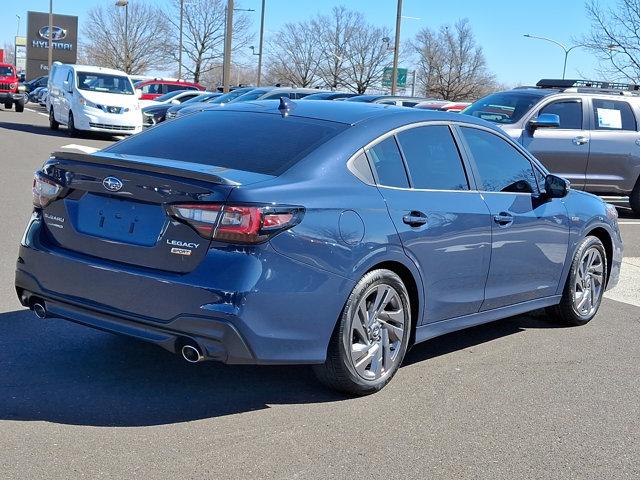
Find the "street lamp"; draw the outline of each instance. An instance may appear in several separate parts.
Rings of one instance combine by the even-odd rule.
[[[21,19],[20,15],[16,14],[17,22],[17,31],[16,36],[19,36],[20,32],[20,23]]]
[[[129,0],[117,0],[115,4],[118,7],[125,7],[125,31],[124,35],[125,51],[125,65],[124,65],[126,73],[132,73],[128,71],[130,66],[128,65],[129,61],[129,56],[128,33],[128,6]]]
[[[234,8],[234,0],[227,0],[227,4],[225,8],[225,23],[226,23],[224,39],[223,70],[223,93],[229,92],[231,60],[232,39],[233,21],[233,11],[239,11],[254,12],[254,9],[248,9]]]
[[[565,53],[563,70],[562,79],[565,80],[567,62],[568,56],[570,52],[574,49],[583,46],[581,45],[575,45],[568,48],[563,44],[559,42],[552,39],[546,37],[536,36],[528,34],[524,34],[524,37],[533,39],[537,39],[547,41],[556,45],[563,49]]]

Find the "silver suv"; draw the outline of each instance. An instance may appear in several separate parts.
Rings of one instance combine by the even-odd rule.
[[[508,134],[531,152],[552,172],[570,180],[573,187],[600,195],[629,196],[629,202],[634,212],[640,215],[640,86],[578,80],[542,80],[534,87],[521,87],[508,91],[492,94],[477,101],[465,109],[464,113],[496,123]]]

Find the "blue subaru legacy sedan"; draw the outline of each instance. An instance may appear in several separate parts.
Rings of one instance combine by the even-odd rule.
[[[617,284],[623,250],[615,209],[594,195],[570,189],[568,181],[552,175],[532,156],[490,124],[469,116],[356,102],[250,101],[183,117],[117,143],[95,154],[54,153],[35,174],[33,185],[34,210],[21,243],[15,281],[18,299],[40,317],[54,317],[152,342],[191,361],[214,360],[235,364],[312,364],[321,382],[350,394],[367,394],[381,389],[395,375],[409,346],[446,333],[540,308],[564,324],[584,325],[598,312],[604,290]]]

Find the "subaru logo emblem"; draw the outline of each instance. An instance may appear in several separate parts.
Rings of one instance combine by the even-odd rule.
[[[116,192],[122,189],[123,185],[122,181],[115,177],[111,176],[104,178],[103,182],[102,183],[105,189],[112,192]]]
[[[63,40],[67,35],[67,31],[62,28],[54,25],[51,29],[51,33],[52,41],[56,41]],[[38,32],[40,37],[49,40],[49,26],[44,26]]]

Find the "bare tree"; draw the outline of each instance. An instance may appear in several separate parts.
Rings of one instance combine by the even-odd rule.
[[[461,19],[452,27],[446,25],[435,31],[425,27],[420,31],[412,43],[413,49],[418,57],[417,75],[421,93],[427,96],[435,96],[446,100],[457,101],[477,99],[495,88],[495,78],[488,70],[482,49],[476,42],[467,19]]]
[[[15,64],[15,47],[13,42],[9,42],[5,41],[4,44],[3,48],[4,52],[4,61],[7,63],[11,64]]]
[[[362,95],[369,87],[381,82],[384,68],[389,65],[392,53],[384,39],[390,37],[389,29],[374,26],[363,21],[360,17],[353,27],[353,31],[346,48],[344,59],[344,74],[341,83],[349,90]]]
[[[200,82],[203,76],[221,66],[223,58],[224,42],[226,23],[226,0],[191,0],[183,6],[183,46],[182,67],[195,82]],[[252,37],[249,32],[251,25],[250,17],[245,12],[235,12],[233,19],[233,50],[238,51],[247,47]],[[167,54],[177,63],[179,59],[179,36],[180,0],[172,0],[173,14],[169,16],[169,20],[171,33],[169,37],[174,40],[167,45]]]
[[[161,69],[166,66],[165,55],[166,50],[167,26],[165,14],[158,8],[143,1],[130,2],[128,9],[128,21],[125,20],[125,9],[115,7],[110,3],[108,7],[98,5],[90,9],[87,15],[82,32],[84,45],[82,55],[88,62],[101,66],[122,70],[129,74],[143,74],[152,69]]]
[[[600,68],[599,73],[606,77],[612,77],[637,83],[640,79],[640,0],[618,0],[615,6],[604,8],[595,0],[589,0],[586,5],[587,14],[591,21],[591,30],[580,42],[600,60]]]
[[[343,6],[335,6],[329,15],[318,15],[312,22],[314,36],[319,45],[319,53],[317,75],[322,83],[328,87],[334,89],[339,88],[346,74],[346,65],[349,48],[358,27],[364,23],[362,14],[356,11],[350,10]]]
[[[310,22],[306,22],[287,23],[277,32],[273,36],[270,43],[267,72],[267,78],[277,83],[289,84],[301,87],[310,87],[318,80],[319,60],[319,48],[314,29]]]

